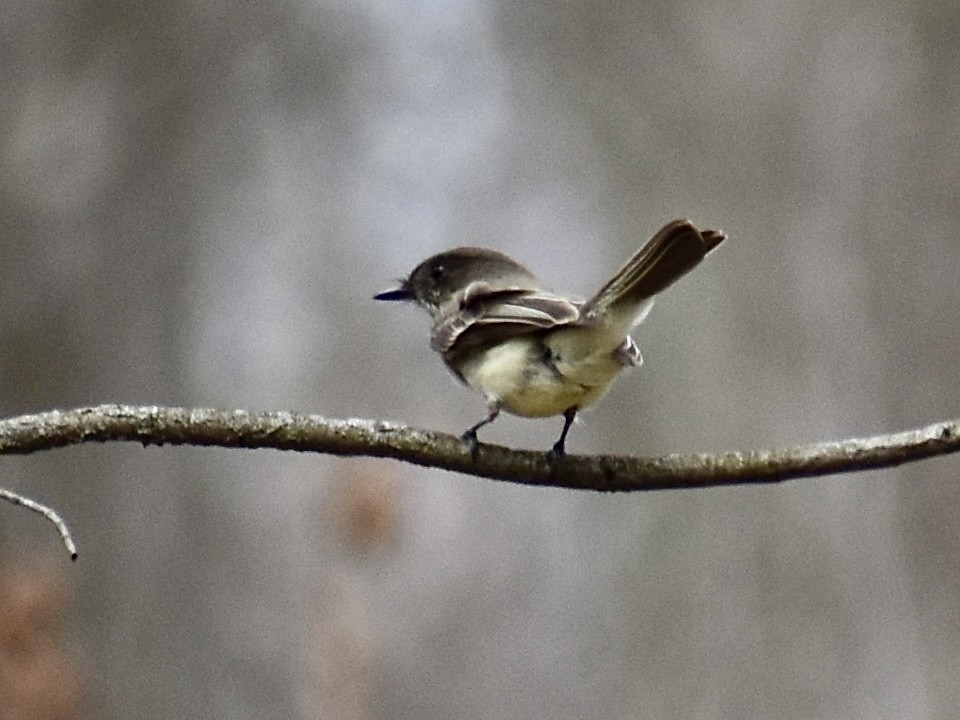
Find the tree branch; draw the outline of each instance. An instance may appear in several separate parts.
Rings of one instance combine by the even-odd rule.
[[[287,412],[253,413],[246,411],[105,405],[65,411],[55,411],[0,420],[0,454],[23,454],[89,442],[134,441],[147,445],[183,445],[278,449],[352,456],[388,457],[420,465],[521,484],[602,491],[642,491],[780,482],[785,480],[887,467],[960,451],[960,420],[935,424],[924,428],[875,437],[826,442],[773,451],[733,452],[652,458],[617,456],[568,456],[558,461],[548,461],[545,452],[510,449],[481,443],[475,459],[459,436],[412,428],[392,423],[360,419],[339,420]]]
[[[894,434],[806,445],[780,450],[667,456],[659,458],[616,456],[570,456],[549,462],[545,453],[480,444],[475,459],[459,436],[427,431],[386,422],[354,419],[339,420],[287,412],[258,413],[199,409],[103,405],[66,411],[54,411],[0,420],[0,454],[25,454],[90,442],[135,441],[145,445],[181,445],[279,449],[349,456],[385,457],[482,477],[528,485],[613,492],[640,491],[775,483],[791,479],[884,468],[960,451],[960,419]],[[53,509],[11,491],[0,489],[0,498],[38,512],[56,526],[73,560],[78,555],[65,523]]]
[[[78,555],[71,535],[66,525],[57,512],[49,507],[17,493],[0,488],[0,498],[13,504],[22,506],[41,515],[53,524],[58,531],[67,550],[72,560],[76,560]]]

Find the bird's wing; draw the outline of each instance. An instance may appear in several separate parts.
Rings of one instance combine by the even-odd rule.
[[[440,314],[431,334],[431,347],[441,353],[446,353],[456,345],[462,347],[498,342],[511,337],[574,322],[580,318],[579,304],[545,290],[524,288],[493,288],[482,282],[473,283],[455,298],[448,311]]]

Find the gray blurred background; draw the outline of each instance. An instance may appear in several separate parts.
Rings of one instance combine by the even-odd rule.
[[[369,299],[425,256],[455,245],[481,244],[515,255],[558,290],[587,296],[662,223],[679,216],[729,232],[730,241],[663,297],[636,336],[647,360],[572,431],[570,451],[648,454],[766,448],[900,429],[957,416],[960,285],[960,16],[954,2],[559,2],[553,1],[165,2],[2,0],[0,32],[0,415],[109,402],[299,411],[394,420],[457,433],[484,415],[484,401],[457,384],[428,348],[425,316]],[[71,567],[52,528],[35,515],[0,505],[0,718],[945,718],[960,714],[960,466],[952,457],[892,470],[766,487],[611,496],[518,487],[383,461],[114,444],[0,459],[0,484],[54,504],[75,529],[81,560]],[[488,441],[547,450],[562,423],[503,417],[482,436]]]

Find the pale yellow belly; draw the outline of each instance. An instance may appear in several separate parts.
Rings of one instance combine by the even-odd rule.
[[[467,384],[485,396],[488,400],[497,402],[503,410],[523,417],[546,417],[561,414],[572,406],[581,409],[592,404],[602,397],[623,365],[613,356],[613,351],[606,347],[578,346],[575,352],[562,353],[549,363],[543,359],[544,350],[539,340],[529,335],[507,341],[495,347],[480,351],[461,365],[460,372]],[[561,341],[559,345],[564,351],[571,350]]]

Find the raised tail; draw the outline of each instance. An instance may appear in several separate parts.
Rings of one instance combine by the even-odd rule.
[[[581,316],[588,319],[609,315],[623,316],[629,326],[642,319],[649,305],[649,301],[699,264],[705,256],[727,238],[721,230],[701,230],[690,221],[681,219],[671,222],[664,226],[642,247],[623,266],[582,308]]]

